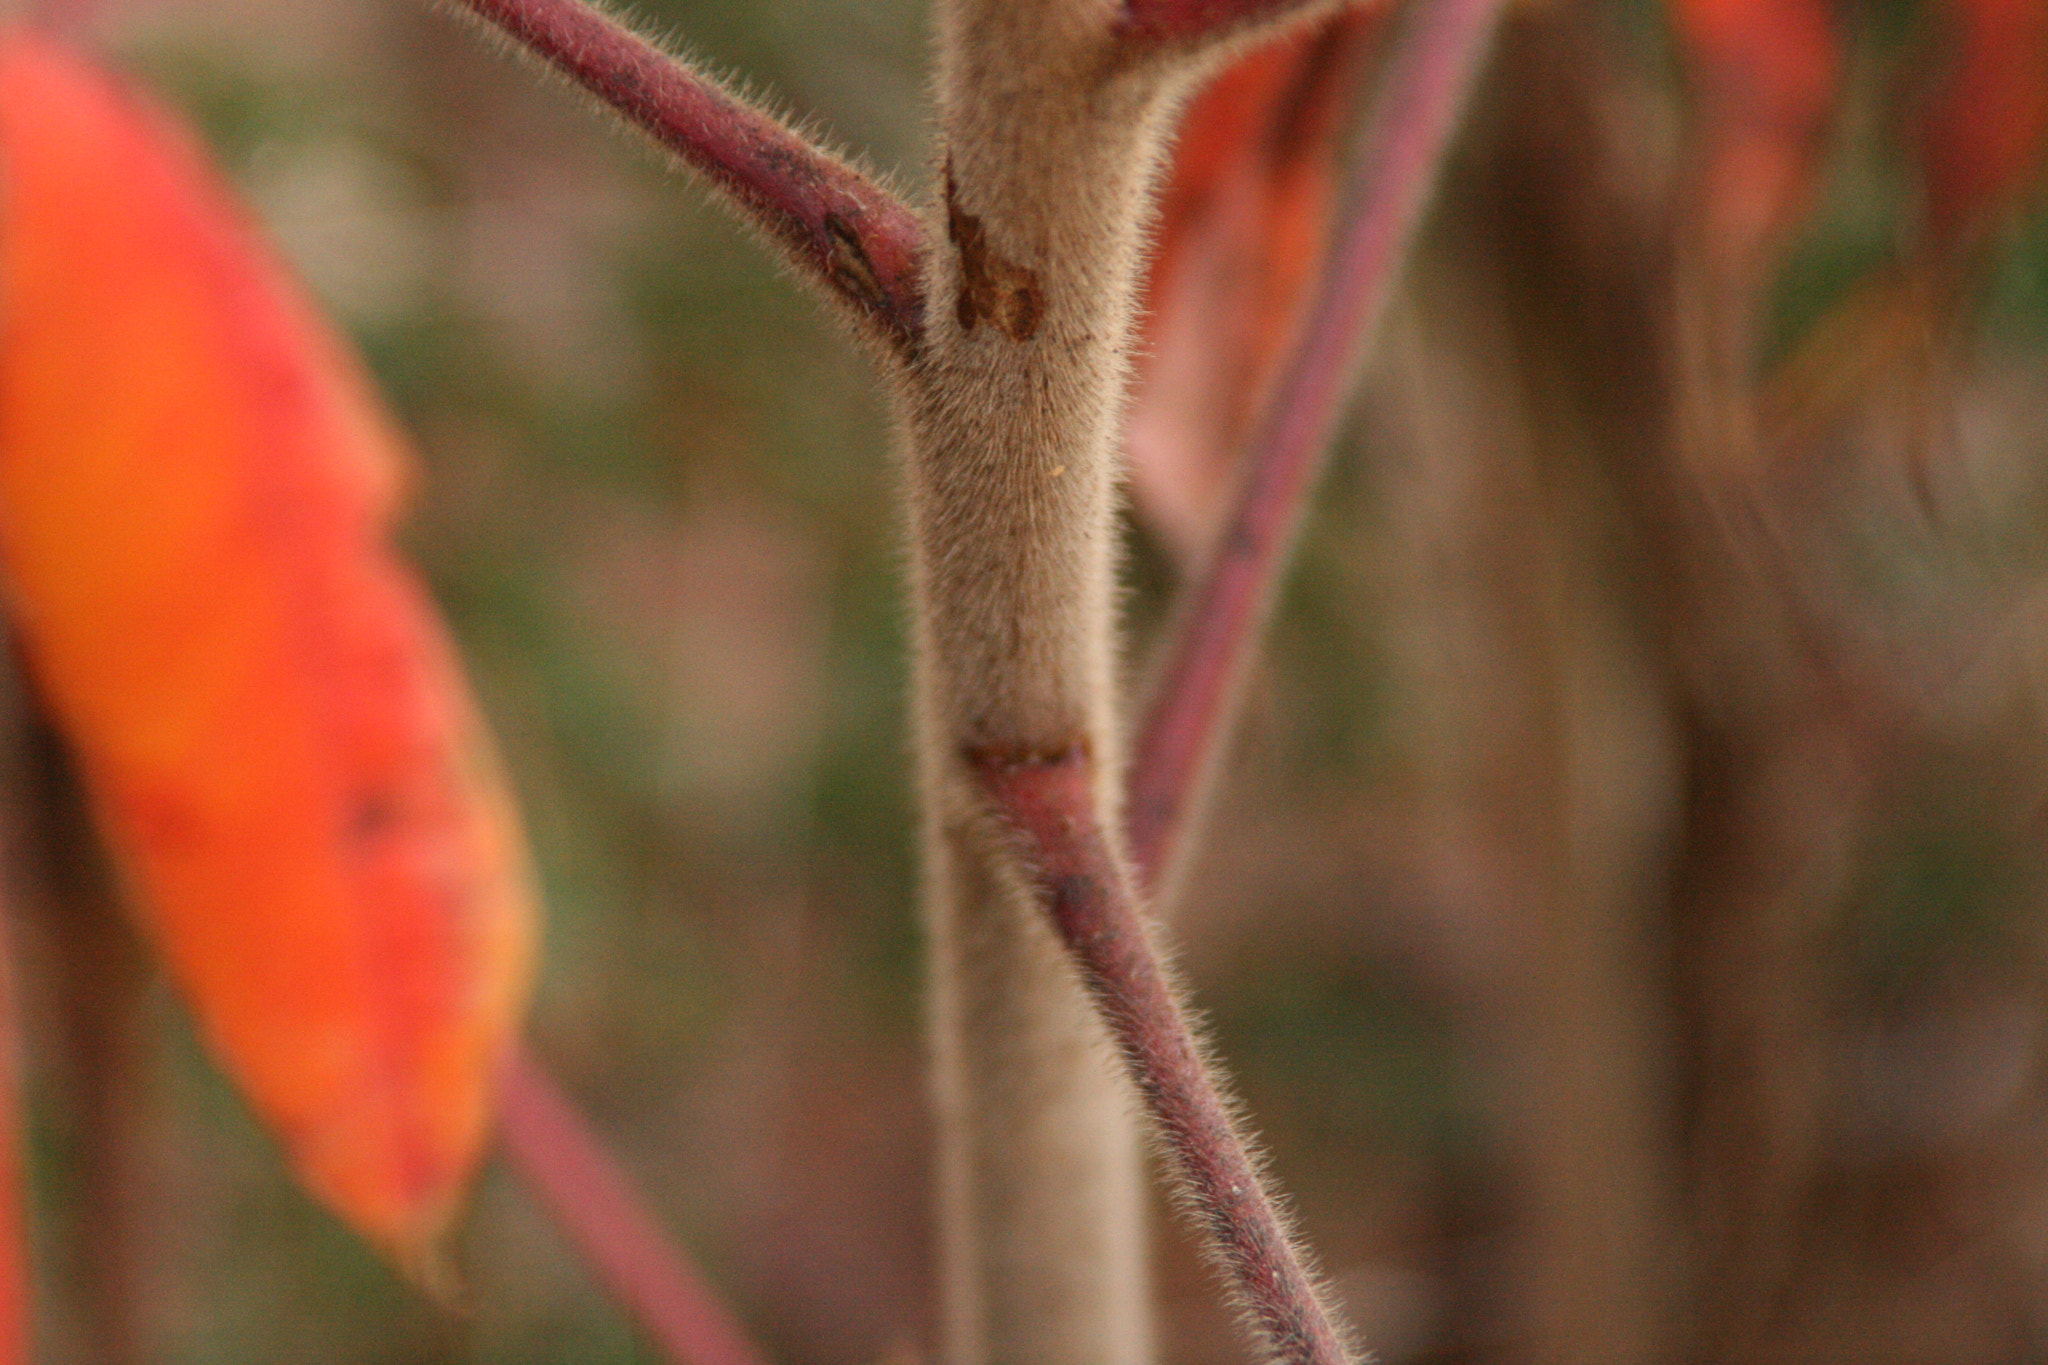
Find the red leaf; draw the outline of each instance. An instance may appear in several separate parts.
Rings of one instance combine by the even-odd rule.
[[[0,568],[34,679],[81,765],[100,827],[125,870],[144,922],[220,1059],[285,1143],[306,1182],[368,1235],[421,1269],[481,1151],[499,1064],[527,992],[533,921],[517,827],[444,634],[420,589],[384,543],[403,468],[398,443],[357,369],[288,283],[183,136],[52,42],[17,33],[0,49]]]
[[[1922,149],[1927,192],[1927,228],[1935,242],[1951,245],[1970,238],[2009,208],[2037,181],[2048,153],[2048,4],[2041,0],[1947,0],[1955,27],[1954,55],[1924,126]]]
[[[1162,204],[1162,232],[1150,282],[1146,344],[1130,427],[1134,492],[1141,509],[1184,556],[1202,548],[1230,489],[1237,450],[1271,388],[1323,263],[1335,200],[1339,143],[1381,11],[1354,11],[1314,31],[1256,50],[1216,79],[1191,105]]]
[[[1670,0],[1670,10],[1692,88],[1697,210],[1708,245],[1733,259],[1746,260],[1794,225],[1806,211],[1831,124],[1840,78],[1840,42],[1830,0]]]

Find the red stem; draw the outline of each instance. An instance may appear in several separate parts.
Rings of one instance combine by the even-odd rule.
[[[1149,937],[1130,879],[1111,851],[1094,811],[1093,764],[1079,746],[1054,755],[1023,757],[970,753],[971,763],[996,810],[1022,839],[1028,872],[1113,1036],[1183,1185],[1244,1305],[1271,1347],[1273,1359],[1290,1365],[1344,1365],[1346,1352],[1201,1056],[1195,1037]]]
[[[921,266],[925,233],[911,209],[857,171],[579,0],[457,0],[464,8],[492,23],[667,147],[737,201],[745,216],[785,250],[808,274],[854,307],[901,356],[915,352],[922,329]]]
[[[1148,885],[1157,885],[1181,840],[1191,807],[1218,756],[1254,646],[1262,633],[1291,546],[1327,459],[1357,369],[1382,315],[1504,5],[1502,0],[1425,0],[1385,74],[1359,162],[1357,197],[1339,233],[1325,290],[1317,300],[1294,356],[1247,456],[1248,476],[1175,643],[1135,744],[1127,791],[1126,834],[1134,862]],[[1223,7],[1223,0],[1157,0],[1157,8],[1179,12]]]
[[[656,1225],[595,1133],[556,1084],[528,1055],[516,1050],[505,1068],[501,1106],[502,1142],[514,1168],[620,1304],[674,1365],[767,1365],[767,1359],[703,1277]]]

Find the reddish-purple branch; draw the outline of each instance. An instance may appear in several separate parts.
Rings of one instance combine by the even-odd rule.
[[[1129,878],[1109,848],[1094,810],[1093,765],[1085,749],[1077,746],[1055,755],[1021,757],[975,753],[967,756],[996,812],[1022,840],[1023,864],[1112,1034],[1210,1242],[1277,1361],[1293,1365],[1342,1365],[1349,1357],[1231,1119],[1151,941]]]
[[[886,190],[787,127],[578,0],[457,0],[463,7],[493,24],[674,152],[737,201],[747,218],[783,247],[804,270],[852,306],[900,355],[915,352],[922,330],[921,265],[925,235],[916,215]]]
[[[586,1121],[548,1075],[523,1053],[515,1051],[504,1072],[501,1118],[502,1142],[512,1165],[619,1304],[675,1365],[767,1365],[767,1359],[698,1271],[657,1226]]]
[[[1168,867],[1189,810],[1221,748],[1242,678],[1272,604],[1287,555],[1323,468],[1356,370],[1381,316],[1503,7],[1503,0],[1419,0],[1420,9],[1385,75],[1360,158],[1356,198],[1337,237],[1327,283],[1247,457],[1246,481],[1191,604],[1135,743],[1127,791],[1126,832],[1131,854],[1148,885]],[[1223,0],[1157,0],[1161,8],[1197,10]]]

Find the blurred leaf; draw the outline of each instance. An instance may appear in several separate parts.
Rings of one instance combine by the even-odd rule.
[[[1954,30],[1953,55],[1924,125],[1922,151],[1927,190],[1926,227],[1937,244],[1950,245],[1974,239],[1982,228],[1994,225],[2038,179],[2048,148],[2048,4],[2041,0],[1947,0]]]
[[[1762,411],[1766,442],[1779,450],[1811,450],[1835,427],[1875,412],[1890,414],[1907,436],[1908,469],[1923,498],[1928,496],[1929,463],[1939,455],[1944,420],[1959,386],[1980,250],[2023,202],[2038,179],[2048,150],[2048,0],[1947,0],[1949,51],[1920,128],[1920,156],[1925,195],[1923,233],[1916,253],[1893,268],[1868,272],[1802,335],[1772,378]]]
[[[1809,205],[1838,93],[1842,57],[1832,0],[1669,0],[1669,8],[1691,87],[1696,225],[1710,250],[1727,260],[1746,264],[1797,223]]]
[[[1322,268],[1336,196],[1339,152],[1368,48],[1384,11],[1378,7],[1345,15],[1318,29],[1254,51],[1211,83],[1189,109],[1161,209],[1162,225],[1149,288],[1146,344],[1130,427],[1134,490],[1141,510],[1184,558],[1200,551],[1231,484],[1237,450],[1270,391]]]
[[[403,472],[400,448],[355,365],[308,310],[181,134],[77,58],[41,39],[16,33],[0,50],[0,568],[35,683],[80,761],[99,824],[128,878],[143,920],[221,1060],[287,1147],[306,1183],[414,1272],[425,1272],[484,1141],[499,1063],[526,997],[534,927],[520,835],[444,634],[422,592],[384,544]]]

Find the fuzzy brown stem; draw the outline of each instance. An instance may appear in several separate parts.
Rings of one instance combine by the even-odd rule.
[[[1504,6],[1501,0],[1425,0],[1384,78],[1359,163],[1356,198],[1338,235],[1327,282],[1246,460],[1248,474],[1144,716],[1127,785],[1126,830],[1132,857],[1148,885],[1165,885],[1185,828],[1220,754],[1250,659],[1260,637],[1312,490],[1321,476],[1356,370],[1376,330]]]
[[[1116,432],[1146,201],[1175,84],[1156,66],[1119,70],[1110,7],[1097,0],[959,0],[941,6],[940,126],[945,151],[926,295],[931,300],[923,348],[900,386],[911,518],[934,1091],[937,1110],[944,1357],[951,1365],[1143,1365],[1152,1355],[1141,1143],[1109,1038],[1059,940],[1018,873],[1011,843],[992,830],[968,750],[1053,751],[1077,742],[1102,755],[1116,752],[1114,614]],[[1095,796],[1111,809],[1115,785],[1105,780]]]
[[[1114,1078],[1116,1053],[1125,1052],[1183,1173],[1246,1288],[1246,1298],[1286,1358],[1334,1363],[1342,1357],[1208,1083],[1155,961],[1094,962],[1069,930],[1090,907],[1110,903],[1135,916],[1104,839],[1120,827],[1114,600],[1117,416],[1126,379],[1141,235],[1166,123],[1199,58],[1134,61],[1114,7],[1097,0],[947,0],[940,12],[943,247],[932,234],[925,347],[901,378],[915,585],[918,735],[926,809],[927,896],[948,1360],[955,1365],[1137,1365],[1151,1356],[1139,1162],[1127,1100]],[[1080,846],[1028,847],[1033,830],[1004,815],[993,777],[1061,755],[1086,755],[1069,773],[1067,815],[1092,839],[1094,888],[1071,905],[1042,873]]]
[[[1276,1360],[1296,1365],[1342,1365],[1348,1356],[1210,1073],[1153,945],[1130,881],[1095,817],[1095,774],[1085,749],[1042,756],[985,755],[977,764],[986,794],[1002,819],[1021,839],[1027,872],[1102,1013],[1162,1140],[1191,1211],[1201,1222],[1236,1294]]]
[[[522,1180],[617,1302],[666,1357],[678,1365],[767,1365],[767,1359],[701,1274],[657,1225],[593,1130],[548,1073],[523,1051],[515,1051],[504,1069],[501,1126],[504,1151]]]
[[[1116,25],[1119,39],[1126,51],[1140,52],[1156,48],[1189,48],[1210,45],[1245,32],[1267,29],[1277,21],[1338,9],[1346,0],[1124,0]]]
[[[904,357],[916,351],[922,328],[921,276],[924,235],[916,215],[879,185],[793,130],[579,0],[454,0],[460,7],[489,22],[666,147],[731,197],[744,219],[761,230],[804,274],[840,301],[893,352]]]

